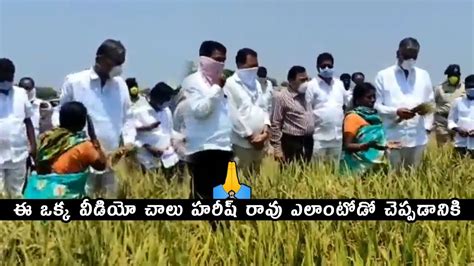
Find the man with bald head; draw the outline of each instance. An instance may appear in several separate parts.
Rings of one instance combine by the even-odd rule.
[[[375,83],[377,90],[375,107],[382,116],[387,136],[388,141],[399,142],[402,148],[396,150],[392,150],[389,156],[390,162],[393,167],[398,170],[405,168],[418,166],[421,161],[425,147],[428,141],[428,135],[432,128],[433,124],[433,115],[429,115],[421,116],[411,110],[421,103],[429,103],[434,104],[434,93],[430,76],[427,71],[415,66],[420,49],[420,44],[415,38],[405,38],[400,42],[396,54],[397,60],[397,64],[380,71],[376,76]]]
[[[81,102],[86,107],[101,146],[107,155],[113,152],[119,148],[121,141],[125,144],[133,144],[135,140],[136,132],[133,126],[133,117],[130,109],[131,103],[128,87],[121,75],[126,52],[125,48],[120,41],[108,39],[104,41],[99,47],[96,53],[95,64],[90,68],[86,70],[68,75],[66,78],[61,91],[60,100],[60,105],[73,101]],[[118,190],[117,181],[114,173],[110,168],[102,172],[94,172],[94,176],[90,178],[86,188],[89,195],[99,191],[104,192],[106,196],[114,198],[117,194]]]

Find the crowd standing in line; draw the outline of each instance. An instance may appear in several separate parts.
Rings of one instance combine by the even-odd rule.
[[[120,147],[126,145],[137,147],[136,157],[144,174],[157,171],[162,172],[167,180],[175,176],[183,177],[184,164],[188,168],[191,179],[191,197],[205,199],[212,198],[213,187],[224,184],[229,161],[235,161],[242,172],[257,177],[264,156],[270,154],[284,166],[293,161],[328,163],[337,167],[341,174],[363,174],[380,168],[386,157],[393,169],[398,171],[420,165],[430,133],[434,130],[439,146],[454,141],[455,150],[462,155],[474,157],[474,75],[467,76],[463,84],[459,65],[449,65],[445,72],[447,80],[434,89],[428,72],[415,66],[421,45],[413,38],[405,38],[398,44],[396,64],[378,72],[373,84],[366,82],[364,74],[360,72],[342,74],[338,79],[334,74],[335,62],[333,55],[322,52],[316,59],[317,75],[311,79],[304,67],[296,65],[288,69],[287,88],[280,91],[273,87],[265,67],[260,66],[257,52],[249,48],[240,49],[235,56],[236,72],[228,78],[223,75],[228,53],[224,45],[215,41],[204,41],[199,49],[198,70],[185,78],[179,91],[162,82],[156,83],[147,97],[142,96],[135,77],[124,80],[121,75],[127,49],[117,40],[106,40],[98,47],[94,67],[67,76],[61,89],[60,104],[54,111],[50,104],[36,98],[34,79],[28,77],[22,78],[17,86],[13,85],[15,69],[14,63],[7,59],[0,59],[0,127],[9,129],[0,131],[0,191],[10,197],[21,197],[28,168],[35,168],[35,172],[29,176],[24,196],[28,198],[80,197],[102,192],[108,197],[117,197],[117,179],[106,158]],[[420,106],[430,104],[436,107],[434,113],[420,110]],[[72,185],[64,180],[78,180]]]

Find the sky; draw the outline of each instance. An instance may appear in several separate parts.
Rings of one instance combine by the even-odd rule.
[[[186,60],[197,60],[199,46],[203,40],[216,40],[227,46],[226,68],[235,69],[235,55],[240,48],[248,47],[257,51],[260,65],[266,66],[270,76],[283,82],[290,67],[294,65],[303,65],[311,76],[317,75],[315,64],[317,55],[323,52],[330,52],[335,57],[335,70],[337,74],[362,71],[371,82],[378,71],[395,63],[395,54],[399,41],[405,37],[416,37],[422,45],[417,65],[429,71],[434,85],[445,78],[443,74],[448,64],[459,63],[463,75],[474,74],[474,0],[384,0],[343,1],[295,0],[173,0],[164,1],[156,0],[0,0],[0,56],[12,59],[17,69],[16,80],[25,75],[33,77],[38,85],[60,87],[67,74],[89,68],[93,65],[96,51],[101,42],[108,38],[119,39],[127,48],[127,58],[124,67],[124,77],[136,77],[140,87],[149,87],[160,81],[179,84],[183,78]]]

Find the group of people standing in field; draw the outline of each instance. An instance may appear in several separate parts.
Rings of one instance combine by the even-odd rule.
[[[75,198],[102,192],[108,197],[116,197],[118,192],[117,179],[108,161],[108,156],[123,146],[135,146],[137,160],[144,173],[159,171],[169,180],[174,176],[181,177],[186,166],[192,178],[192,198],[212,198],[213,188],[224,183],[229,161],[234,161],[242,172],[258,175],[262,161],[266,154],[270,154],[283,165],[294,161],[307,162],[312,160],[337,166],[341,174],[363,174],[382,165],[386,156],[392,169],[398,170],[419,166],[432,129],[440,145],[453,141],[458,154],[474,156],[474,75],[467,76],[463,84],[459,65],[451,65],[446,69],[447,81],[433,89],[429,73],[415,65],[421,45],[415,38],[405,38],[399,43],[396,64],[378,72],[374,83],[365,82],[364,73],[342,74],[338,79],[334,74],[335,60],[330,53],[321,53],[316,60],[317,75],[312,79],[304,66],[292,65],[287,74],[288,87],[277,91],[268,79],[266,68],[259,65],[257,52],[249,48],[240,49],[235,56],[236,72],[229,77],[223,77],[224,65],[227,59],[227,48],[217,41],[204,41],[199,50],[198,70],[184,79],[179,91],[162,82],[155,85],[147,96],[142,96],[137,82],[133,77],[125,80],[121,77],[126,50],[121,42],[107,39],[98,47],[94,67],[68,75],[61,89],[59,107],[53,108],[49,103],[36,99],[33,78],[22,78],[17,86],[13,86],[15,67],[9,59],[0,59],[0,172],[1,191],[12,197],[20,197],[28,168],[34,166],[34,171],[27,179],[25,198]]]

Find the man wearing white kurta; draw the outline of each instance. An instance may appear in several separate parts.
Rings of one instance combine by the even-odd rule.
[[[344,108],[347,98],[343,82],[333,76],[334,59],[330,53],[323,53],[318,56],[317,60],[318,76],[314,78],[309,82],[306,94],[306,100],[310,102],[313,108],[315,119],[314,146],[313,153],[318,161],[331,161],[337,165],[340,159],[342,147],[342,124],[344,116]]]
[[[406,38],[400,42],[397,57],[398,61],[396,65],[386,68],[378,73],[375,80],[375,85],[377,90],[375,107],[381,115],[384,123],[388,141],[400,142],[402,148],[397,150],[392,150],[389,155],[390,162],[393,167],[398,170],[405,168],[418,166],[422,159],[425,148],[428,141],[428,135],[432,128],[433,124],[433,115],[420,116],[410,110],[422,103],[429,103],[434,104],[434,93],[430,77],[427,71],[414,66],[418,55],[420,46],[417,40],[412,38]]]
[[[448,118],[448,128],[456,132],[454,145],[458,153],[464,156],[468,155],[472,158],[474,158],[474,75],[471,75],[465,78],[465,89],[466,95],[457,98],[453,101]]]
[[[45,131],[50,130],[52,126],[51,123],[51,117],[53,110],[52,106],[49,102],[36,98],[36,92],[35,83],[33,79],[28,77],[21,78],[18,85],[26,91],[29,100],[32,106],[33,110],[33,115],[31,119],[35,130],[35,135],[37,139],[40,134],[44,133]]]
[[[235,159],[238,167],[246,173],[256,174],[259,173],[260,167],[264,154],[263,149],[270,136],[269,132],[270,122],[268,111],[268,106],[266,101],[260,84],[257,80],[258,61],[256,52],[248,48],[245,48],[238,51],[236,58],[236,62],[238,70],[232,76],[227,79],[224,89],[224,92],[227,97],[229,104],[229,109],[233,126],[233,131],[231,137]]]
[[[171,110],[168,106],[175,91],[165,83],[161,82],[154,86],[150,93],[150,101],[138,107],[133,110],[133,115],[137,132],[136,141],[137,148],[139,147],[137,155],[138,160],[146,171],[162,169],[167,180],[170,180],[176,170],[174,166],[178,163],[179,159],[173,146],[173,139],[179,138],[179,134],[173,130],[173,122]]]
[[[95,67],[76,73],[67,76],[61,91],[60,101],[60,105],[72,101],[77,101],[83,103],[86,107],[95,128],[95,131],[103,149],[108,154],[118,149],[122,138],[125,145],[134,143],[136,133],[133,127],[133,122],[130,110],[131,102],[127,86],[124,80],[120,76],[122,71],[121,66],[125,60],[125,49],[119,41],[111,40],[107,40],[98,48]],[[107,197],[116,197],[118,190],[117,181],[114,172],[110,169],[103,172],[95,172],[89,179],[86,188],[88,193],[92,194],[101,190],[105,192]]]
[[[204,41],[199,50],[199,70],[185,78],[181,87],[185,90],[185,96],[188,106],[183,116],[186,141],[186,154],[189,160],[188,164],[192,178],[192,197],[202,199],[212,199],[213,188],[224,183],[226,176],[228,164],[232,157],[232,150],[230,138],[232,127],[228,110],[228,104],[223,91],[224,82],[223,75],[224,63],[226,59],[226,48],[220,43],[213,41]]]
[[[0,195],[15,198],[21,197],[23,187],[27,170],[27,160],[30,155],[34,159],[36,152],[36,144],[33,126],[31,120],[33,113],[32,107],[24,90],[13,85],[15,69],[13,62],[8,59],[2,58],[0,61]]]

